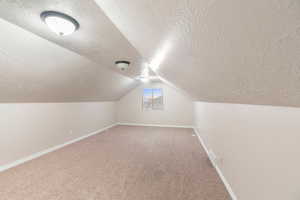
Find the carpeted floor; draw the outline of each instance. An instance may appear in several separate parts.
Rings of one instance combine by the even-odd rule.
[[[0,200],[7,200],[229,200],[230,198],[225,188],[214,169],[209,162],[207,157],[192,129],[145,127],[123,126],[117,126],[102,133],[68,146],[59,150],[4,172],[0,174]]]

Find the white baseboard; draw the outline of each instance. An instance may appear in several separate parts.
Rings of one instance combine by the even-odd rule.
[[[195,127],[194,130],[194,131],[198,137],[199,140],[206,153],[212,164],[216,170],[218,174],[225,186],[232,199],[233,200],[237,200],[237,198],[232,188],[229,183],[226,179],[222,172],[215,162],[210,156],[209,150],[205,144],[203,139],[201,137],[199,133]]]
[[[117,125],[118,124],[113,124],[111,125],[106,127],[95,131],[86,135],[80,137],[64,143],[47,149],[43,151],[35,153],[31,155],[24,158],[20,159],[8,164],[0,166],[0,172],[2,172],[11,168],[15,167],[28,161],[32,160],[49,153],[74,143],[84,139],[102,132]]]
[[[159,127],[163,127],[178,128],[195,128],[192,126],[184,126],[172,125],[168,125],[154,124],[150,124],[134,123],[116,123],[119,125],[134,126],[144,126]]]

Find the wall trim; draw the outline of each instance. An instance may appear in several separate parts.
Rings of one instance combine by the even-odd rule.
[[[42,156],[57,150],[66,146],[87,138],[100,133],[117,125],[138,126],[143,126],[162,127],[183,128],[193,128],[194,131],[198,137],[199,140],[207,155],[217,172],[224,184],[232,199],[233,200],[237,200],[237,198],[232,189],[232,188],[220,169],[209,155],[209,151],[208,149],[196,128],[192,126],[188,126],[168,125],[151,124],[129,123],[116,123],[111,125],[95,131],[83,136],[74,139],[70,141],[64,143],[33,154],[29,156],[22,158],[11,163],[0,166],[0,172],[2,172],[11,168],[15,167],[24,163]]]
[[[117,125],[121,125],[132,126],[142,126],[157,127],[162,127],[177,128],[189,128],[193,129],[195,127],[191,126],[187,126],[189,125],[185,126],[171,125],[155,124],[151,124],[135,123],[117,123]]]
[[[226,179],[221,170],[217,165],[213,159],[211,158],[208,147],[205,145],[204,141],[200,135],[197,129],[197,128],[194,127],[193,129],[196,134],[197,135],[202,147],[203,147],[209,159],[216,170],[218,174],[226,188],[232,199],[233,200],[237,200],[237,197],[234,192],[228,181]]]
[[[0,166],[0,172],[2,172],[9,169],[17,166],[24,163],[42,156],[46,154],[50,153],[66,146],[77,142],[84,139],[100,133],[117,125],[116,123],[113,124],[95,131],[83,136],[76,138],[72,140],[59,145],[54,146],[42,151],[35,153],[31,155],[17,160],[11,163]]]

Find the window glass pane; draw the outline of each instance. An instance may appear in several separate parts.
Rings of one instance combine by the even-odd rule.
[[[150,88],[147,88],[143,89],[143,109],[148,110],[162,110],[164,105],[163,104],[163,92],[161,88],[153,88],[155,89]]]
[[[143,109],[152,109],[152,89],[144,89],[143,92]]]
[[[158,88],[152,90],[153,93],[152,108],[156,110],[159,109],[163,109],[163,98],[162,89]]]

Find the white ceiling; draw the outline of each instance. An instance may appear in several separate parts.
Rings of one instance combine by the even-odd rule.
[[[65,49],[5,21],[0,18],[0,31],[1,29],[0,46],[0,102],[62,102],[85,101],[103,101],[116,100],[138,85],[137,81],[112,71],[97,64],[75,53]]]
[[[123,74],[132,78],[139,74],[145,61],[149,61],[153,68],[157,68],[157,73],[167,80],[185,91],[197,100],[219,102],[292,106],[300,106],[300,2],[296,0],[254,0],[248,1],[230,0],[226,1],[216,0],[165,0],[161,1],[145,0],[89,0],[67,0],[63,1],[55,0],[7,0],[0,2],[0,17],[10,22],[18,25],[44,38],[61,46],[54,45],[29,33],[31,37],[40,41],[35,43],[36,47],[27,48],[31,45],[29,41],[23,41],[23,30],[18,30],[14,37],[24,43],[18,57],[23,63],[30,62],[26,66],[37,67],[27,71],[16,68],[1,68],[0,73],[7,74],[7,78],[1,84],[6,93],[0,94],[2,99],[13,100],[17,95],[16,88],[6,86],[12,81],[17,85],[21,83],[22,87],[31,88],[32,93],[40,91],[38,95],[31,98],[38,100],[48,99],[75,100],[92,100],[115,99],[138,83],[133,80],[104,69],[108,68],[114,70],[113,63],[116,59],[127,59],[133,62],[131,69]],[[39,18],[39,14],[45,10],[53,10],[65,12],[76,18],[81,25],[79,31],[68,37],[59,37],[49,31]],[[114,85],[117,89],[114,95],[96,88],[95,81]],[[55,68],[56,72],[52,71],[52,76],[40,76],[39,82],[31,79],[38,73],[46,73],[42,70]],[[11,49],[9,56],[14,56],[18,43],[14,45],[8,43],[4,50]],[[42,41],[56,48],[54,55],[51,50],[40,46]],[[74,80],[80,78],[88,82],[81,85]],[[55,57],[60,63],[60,68],[56,63],[50,64]],[[48,67],[39,69],[41,62],[46,63]],[[119,83],[126,79],[129,86],[124,86]],[[48,53],[42,54],[43,59],[39,59],[41,49]],[[1,55],[3,62],[8,57]],[[25,99],[27,92],[19,99]],[[12,80],[18,76],[23,76],[19,79]],[[8,35],[0,40],[7,40]],[[30,83],[35,86],[29,87]]]
[[[99,66],[106,67],[128,76],[132,77],[136,76],[140,73],[143,66],[143,60],[138,52],[121,33],[93,0],[12,0],[0,0],[0,17],[42,37],[63,47],[79,54],[99,64]],[[47,10],[52,10],[62,12],[74,17],[80,24],[80,29],[73,34],[63,37],[57,35],[49,30],[49,28],[44,24],[40,18],[40,14]],[[128,60],[131,62],[131,66],[128,70],[123,72],[118,70],[114,65],[116,60]]]
[[[161,1],[137,0],[96,0],[97,4],[102,8],[105,13],[141,54],[145,58],[152,62],[155,68],[159,64],[158,73],[165,78],[186,91],[196,99],[204,101],[218,102],[295,106],[300,106],[300,0],[251,0],[247,1],[233,0],[165,0]]]

